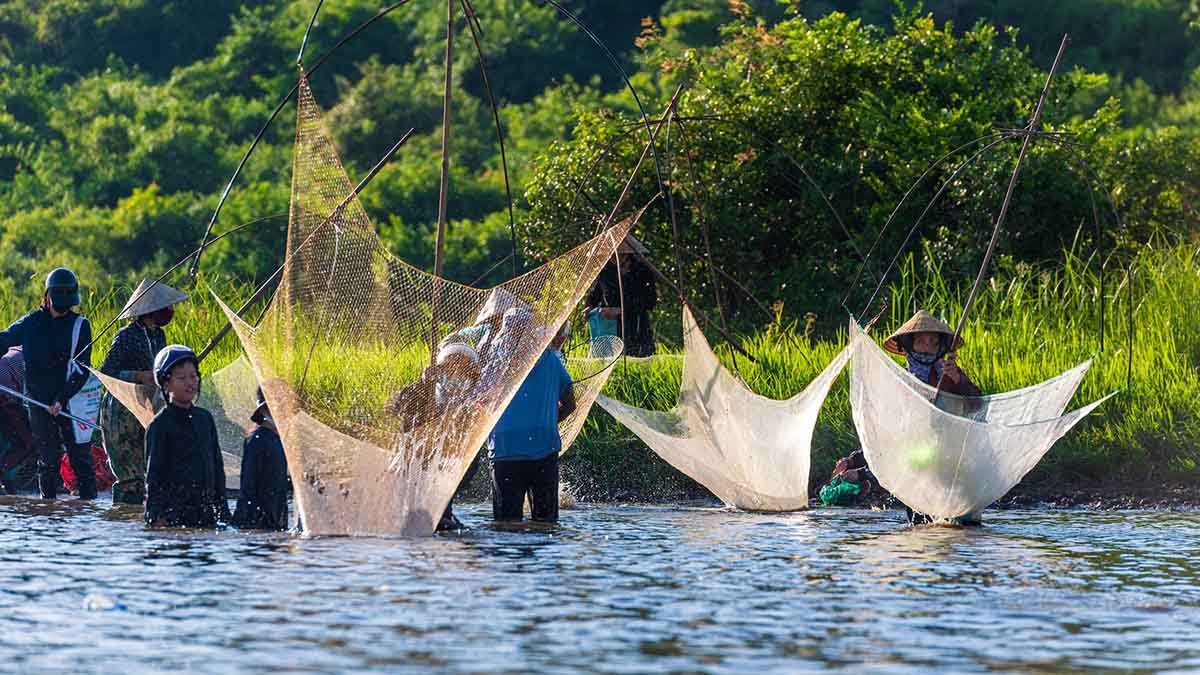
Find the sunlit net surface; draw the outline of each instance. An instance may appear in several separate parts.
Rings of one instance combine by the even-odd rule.
[[[849,350],[842,350],[824,370],[798,395],[783,401],[758,396],[722,367],[687,308],[683,309],[684,359],[680,401],[670,412],[647,411],[600,395],[598,403],[669,463],[710,490],[727,505],[748,510],[786,511],[807,508],[811,442],[817,416],[832,384],[849,359]]]
[[[279,427],[293,479],[297,509],[306,534],[421,536],[430,533],[464,472],[525,376],[636,220],[636,215],[530,273],[487,291],[436,278],[391,256],[375,233],[340,162],[306,80],[300,81],[287,257],[276,298],[255,330],[224,307],[252,364]],[[459,358],[426,372],[433,355],[447,342],[466,343],[479,354],[478,364]]]
[[[853,322],[850,327],[852,356],[851,401],[854,422],[868,463],[881,486],[915,510],[943,520],[978,513],[1005,494],[1022,479],[1063,435],[1108,397],[1062,415],[1088,370],[1090,361],[1036,386],[992,396],[969,398],[941,393],[934,405],[934,388],[915,380]]]
[[[575,410],[558,424],[561,441],[560,456],[568,450],[579,435],[598,396],[615,369],[614,366],[623,353],[624,345],[620,338],[613,336],[606,336],[592,339],[588,344],[588,357],[567,357],[565,363],[574,383],[573,388],[576,405]]]
[[[221,446],[227,487],[239,488],[243,440],[253,424],[249,418],[255,409],[255,391],[257,384],[254,373],[248,361],[242,356],[209,376],[202,373],[201,393],[197,404],[212,413]],[[94,369],[93,373],[100,379],[107,392],[132,413],[144,427],[148,426],[153,417],[166,404],[158,387],[132,383],[108,376]]]

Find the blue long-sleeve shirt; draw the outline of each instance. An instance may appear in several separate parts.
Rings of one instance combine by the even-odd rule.
[[[71,358],[73,333],[78,314],[71,311],[60,317],[54,318],[47,309],[40,308],[26,314],[0,333],[0,355],[15,346],[22,346],[25,362],[25,395],[49,405],[58,402],[65,406],[87,381],[88,373],[82,366],[91,366],[91,325],[86,318],[82,319],[77,348],[87,346],[75,361],[82,367],[68,379],[67,369]]]

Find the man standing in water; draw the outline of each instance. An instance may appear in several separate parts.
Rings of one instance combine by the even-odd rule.
[[[571,379],[563,363],[550,349],[545,349],[497,423],[488,443],[492,482],[493,516],[496,521],[522,521],[525,496],[529,494],[532,520],[557,523],[559,504],[559,453],[562,446],[557,423],[572,413],[576,405]],[[526,314],[511,316],[514,333],[532,324],[532,317]]]
[[[79,285],[75,274],[66,268],[57,268],[47,276],[41,306],[20,318],[0,334],[0,354],[15,346],[24,346],[26,395],[49,406],[48,410],[29,406],[30,427],[38,454],[38,476],[42,499],[56,499],[59,483],[59,465],[64,445],[77,480],[80,499],[91,500],[97,496],[96,481],[90,443],[76,443],[72,422],[58,413],[69,410],[69,402],[83,387],[89,376],[84,366],[90,366],[92,332],[89,321],[71,310],[80,303]],[[85,347],[77,357],[73,354],[81,345]]]

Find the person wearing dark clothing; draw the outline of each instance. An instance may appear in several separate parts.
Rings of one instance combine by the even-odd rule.
[[[657,305],[657,293],[654,274],[646,264],[638,257],[637,252],[645,253],[644,247],[630,235],[622,245],[616,258],[619,262],[612,260],[604,267],[585,299],[585,311],[592,326],[608,321],[621,321],[621,329],[616,333],[624,342],[626,355],[634,356],[652,356],[656,349],[649,314]],[[602,335],[592,334],[592,340]],[[591,321],[598,317],[600,322]]]
[[[118,318],[131,321],[116,334],[100,369],[102,373],[114,378],[142,385],[155,385],[153,362],[155,355],[166,346],[166,336],[162,327],[170,323],[174,315],[174,305],[187,299],[188,295],[165,284],[143,280],[126,304]],[[113,486],[112,497],[114,503],[140,504],[144,501],[145,459],[145,431],[138,419],[113,396],[106,394],[101,406],[100,423],[104,430],[109,462],[117,481]]]
[[[25,405],[20,400],[0,393],[0,484],[6,493],[14,495],[23,484],[23,467],[35,458],[34,445]],[[24,361],[21,347],[14,347],[0,358],[0,385],[17,392],[24,393]]]
[[[257,408],[251,418],[257,427],[244,442],[241,468],[239,496],[233,518],[233,525],[246,529],[283,530],[287,528],[288,514],[287,499],[288,481],[287,462],[282,443],[260,387],[257,392]]]
[[[159,352],[154,363],[155,375],[169,403],[154,418],[146,430],[146,454],[147,458],[145,522],[154,527],[215,527],[218,522],[231,520],[226,499],[224,466],[215,423],[210,412],[194,405],[200,384],[197,356],[189,348],[172,344]]]
[[[491,462],[493,516],[496,521],[520,521],[523,517],[523,506],[527,494],[530,498],[533,521],[556,522],[558,518],[559,496],[559,453],[562,447],[557,424],[573,412],[576,406],[572,381],[563,363],[548,348],[540,357],[498,421],[488,441],[489,458]]]
[[[89,321],[71,310],[80,302],[77,278],[69,269],[56,268],[46,278],[42,306],[20,318],[0,334],[0,352],[6,352],[14,346],[22,346],[25,364],[25,395],[49,406],[49,410],[31,406],[28,411],[31,430],[38,456],[38,474],[41,496],[46,499],[56,498],[60,482],[59,467],[64,445],[73,470],[79,478],[79,498],[87,501],[96,497],[95,475],[90,443],[76,443],[72,421],[58,413],[68,411],[70,399],[81,390],[89,377],[85,366],[91,366],[91,329]],[[82,346],[82,351],[72,359],[73,353]]]
[[[884,342],[886,351],[906,357],[906,370],[921,382],[936,387],[940,383],[943,392],[966,397],[979,397],[983,393],[967,376],[957,364],[957,351],[965,343],[960,336],[953,345],[949,344],[954,337],[954,331],[946,324],[923,310],[919,310],[916,314]]]

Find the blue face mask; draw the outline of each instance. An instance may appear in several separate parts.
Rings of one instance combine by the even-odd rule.
[[[941,378],[944,362],[937,353],[929,352],[908,352],[906,356],[907,362],[907,370],[923,383],[927,383],[930,379],[931,370],[936,378]]]

